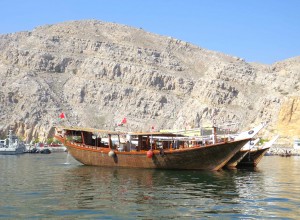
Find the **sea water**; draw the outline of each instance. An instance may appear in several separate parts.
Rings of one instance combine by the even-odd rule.
[[[300,156],[288,157],[270,156],[264,157],[256,169],[221,170],[216,172],[206,171],[191,171],[101,168],[81,165],[65,153],[53,153],[48,155],[38,154],[26,154],[17,156],[11,155],[0,155],[0,218],[5,219],[204,219],[208,218],[217,219],[298,219],[300,215]]]

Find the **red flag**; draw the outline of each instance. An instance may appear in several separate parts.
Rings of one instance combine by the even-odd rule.
[[[59,116],[60,119],[64,119],[65,117],[64,113],[61,113]]]
[[[124,117],[121,123],[122,124],[128,123],[127,122],[127,121],[126,117]]]
[[[116,125],[118,126],[122,126],[127,123],[127,120],[125,116],[120,123]]]

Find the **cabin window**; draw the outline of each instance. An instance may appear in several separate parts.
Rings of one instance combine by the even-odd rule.
[[[74,136],[73,135],[72,140],[77,143],[82,143],[82,137],[80,136]]]

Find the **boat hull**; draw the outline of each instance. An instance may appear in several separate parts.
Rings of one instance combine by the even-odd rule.
[[[67,147],[68,151],[75,159],[83,164],[88,165],[106,167],[121,167],[142,168],[165,169],[186,169],[209,170],[219,170],[229,161],[232,156],[238,152],[249,139],[230,142],[219,143],[215,145],[192,147],[182,149],[164,150],[164,152],[157,150],[153,150],[153,156],[150,158],[147,157],[147,151],[141,151],[121,152],[114,150],[114,156],[109,156],[110,148],[102,148],[78,144],[66,140],[59,136],[55,136],[59,140]]]
[[[237,166],[240,167],[256,167],[266,153],[269,149],[270,148],[263,148],[265,149],[260,149],[253,151],[249,151],[244,157],[238,164]]]
[[[246,156],[249,151],[248,150],[246,151],[242,151],[242,150],[238,152],[226,163],[226,168],[231,169],[236,169],[236,167],[241,160]]]
[[[1,149],[0,151],[0,155],[17,155],[22,154],[24,153],[24,149],[15,149],[17,150],[13,149],[12,150],[8,149]]]

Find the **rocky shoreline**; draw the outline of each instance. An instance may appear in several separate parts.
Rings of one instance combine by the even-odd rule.
[[[267,153],[266,154],[266,155],[271,156],[300,156],[300,149],[295,149],[292,147],[271,147]]]

